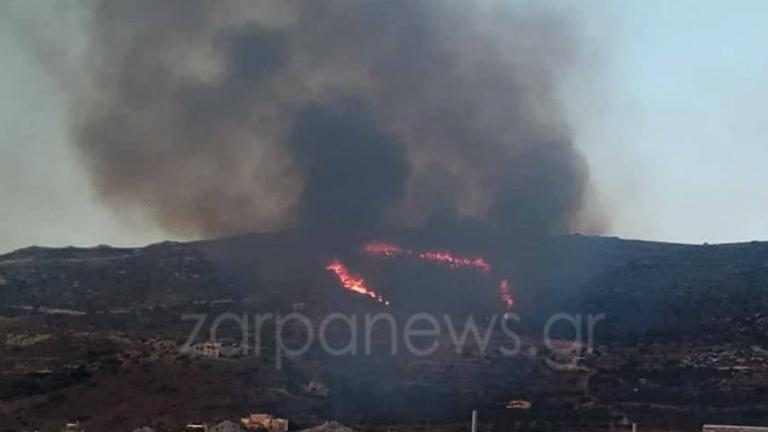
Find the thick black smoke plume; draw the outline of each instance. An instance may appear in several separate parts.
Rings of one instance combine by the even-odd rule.
[[[425,0],[269,0],[252,1],[236,0],[106,0],[94,2],[88,62],[90,87],[86,104],[80,104],[75,115],[78,146],[89,163],[99,193],[123,211],[138,208],[149,212],[169,231],[189,235],[216,235],[281,229],[295,226],[367,229],[389,225],[421,225],[441,214],[485,221],[514,233],[552,233],[571,229],[584,200],[587,183],[586,165],[571,143],[558,92],[562,80],[578,60],[578,33],[564,15],[533,4],[503,1]]]

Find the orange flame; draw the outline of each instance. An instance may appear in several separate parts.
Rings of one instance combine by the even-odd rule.
[[[326,266],[326,270],[334,272],[344,288],[359,294],[365,295],[372,298],[377,301],[386,305],[389,305],[389,301],[385,300],[381,295],[379,295],[369,288],[367,283],[363,277],[352,275],[345,265],[339,260],[335,260]]]
[[[419,259],[445,265],[455,269],[464,268],[475,268],[487,273],[491,272],[493,266],[483,257],[467,257],[459,256],[447,251],[430,251],[418,252],[385,242],[371,242],[364,245],[362,249],[365,254],[376,256],[381,256],[388,258],[403,256],[412,256]],[[369,296],[384,303],[383,299],[365,286],[365,281],[359,277],[351,277],[340,262],[336,261],[327,268],[335,271],[344,285],[349,289]],[[501,300],[507,308],[511,309],[515,302],[508,279],[502,278],[499,282],[499,294]],[[334,265],[340,270],[331,269]]]
[[[499,292],[502,300],[506,305],[508,309],[511,309],[515,302],[514,298],[511,292],[509,280],[504,278],[500,280]]]
[[[465,257],[455,256],[448,252],[430,252],[419,253],[419,257],[426,260],[448,264],[449,266],[454,268],[467,267],[473,267],[478,268],[485,272],[491,271],[491,265],[482,257],[469,258]]]
[[[429,251],[417,253],[409,249],[405,249],[393,244],[382,242],[371,242],[363,246],[363,251],[370,255],[377,255],[387,257],[393,257],[403,255],[414,255],[421,259],[428,261],[446,264],[453,268],[470,267],[478,268],[486,272],[491,271],[491,265],[482,257],[473,257],[475,258],[456,256],[446,251]]]
[[[367,254],[374,255],[382,255],[388,257],[396,256],[401,254],[406,253],[410,254],[410,251],[403,251],[403,249],[398,246],[386,243],[380,242],[372,242],[364,245],[364,250]]]

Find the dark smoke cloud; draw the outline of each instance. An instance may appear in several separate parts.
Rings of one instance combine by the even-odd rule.
[[[323,105],[309,108],[297,116],[291,138],[292,148],[306,176],[300,212],[301,219],[313,229],[327,229],[333,232],[348,230],[363,230],[362,234],[378,226],[383,209],[403,194],[408,171],[405,148],[397,139],[380,131],[364,103],[354,100],[345,100],[333,105]]]
[[[94,2],[88,64],[90,87],[86,103],[79,103],[75,115],[78,146],[89,163],[95,184],[102,196],[120,210],[148,210],[168,231],[190,235],[217,235],[305,226],[367,229],[385,224],[419,226],[441,214],[485,221],[514,233],[547,233],[571,230],[585,198],[588,177],[585,163],[572,144],[559,99],[559,85],[579,60],[579,33],[565,15],[536,5],[516,2],[430,0],[300,1],[105,0]]]

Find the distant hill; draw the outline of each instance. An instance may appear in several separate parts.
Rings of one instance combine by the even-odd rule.
[[[329,249],[322,241],[294,232],[275,234],[255,234],[215,240],[182,243],[166,242],[139,248],[50,248],[30,247],[0,256],[1,305],[94,311],[116,308],[171,306],[193,302],[254,297],[280,305],[304,302],[360,301],[354,293],[344,291],[325,267],[332,258],[341,256],[351,264],[350,269],[366,276],[392,299],[393,309],[490,313],[498,309],[495,279],[479,277],[469,272],[455,272],[406,260],[380,260],[360,255],[356,247]],[[496,273],[511,278],[518,314],[541,319],[556,311],[603,313],[610,317],[607,336],[615,332],[656,330],[672,334],[700,329],[727,331],[727,323],[765,314],[768,304],[768,242],[714,245],[686,245],[573,235],[552,238],[523,251],[506,251],[503,243],[473,244],[470,255],[481,253],[494,263]],[[401,232],[389,238],[409,238]]]
[[[334,236],[289,232],[182,243],[166,242],[139,248],[25,248],[0,257],[0,343],[0,430],[59,430],[66,419],[81,418],[92,430],[117,430],[144,425],[175,427],[196,419],[236,419],[249,412],[265,410],[291,419],[294,425],[312,426],[334,418],[362,430],[464,431],[468,411],[478,408],[488,428],[523,430],[612,430],[635,420],[649,430],[699,430],[702,423],[765,424],[768,420],[765,396],[768,392],[768,243],[684,245],[571,235],[523,245],[485,231],[444,240],[417,232],[385,233],[369,240],[388,241],[408,251],[372,256],[361,252],[361,241],[338,241]],[[317,322],[332,312],[360,313],[391,311],[401,324],[416,312],[446,313],[463,324],[468,314],[493,331],[487,351],[471,345],[458,352],[443,332],[438,352],[426,357],[388,351],[388,333],[375,334],[373,355],[336,356],[314,346],[306,355],[284,360],[283,368],[275,368],[275,338],[265,337],[263,354],[215,360],[192,358],[180,350],[194,324],[183,318],[187,313],[217,316],[228,311],[239,316],[266,312],[287,313],[299,309]],[[552,368],[550,361],[559,357],[542,340],[542,325],[557,312],[606,315],[597,328],[594,349],[565,355],[565,368]],[[521,352],[513,357],[502,355],[511,340],[491,323],[491,316],[508,311],[499,297],[499,279],[507,278],[515,303],[511,311],[520,315]],[[325,268],[336,259],[388,300],[389,305],[342,287],[335,274]],[[482,264],[458,268],[439,253],[433,261],[420,256],[426,250],[448,251],[459,257],[483,257]],[[533,402],[530,412],[509,412],[505,404],[518,399]],[[317,380],[328,385],[329,393],[320,397],[307,391],[307,384]],[[232,326],[222,334],[236,342],[242,332]],[[302,344],[301,333],[286,332],[293,347]],[[345,333],[333,330],[330,339],[343,343]]]

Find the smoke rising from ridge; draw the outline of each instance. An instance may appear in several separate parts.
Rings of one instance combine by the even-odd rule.
[[[420,1],[310,1],[170,0],[165,2],[105,0],[94,2],[88,62],[90,89],[74,114],[77,145],[85,157],[99,194],[120,211],[146,210],[168,231],[188,236],[210,236],[302,226],[365,230],[384,225],[420,225],[441,214],[481,220],[522,236],[571,230],[584,201],[589,179],[585,163],[573,145],[558,93],[561,82],[579,60],[579,33],[565,15],[532,4],[508,2]]]

